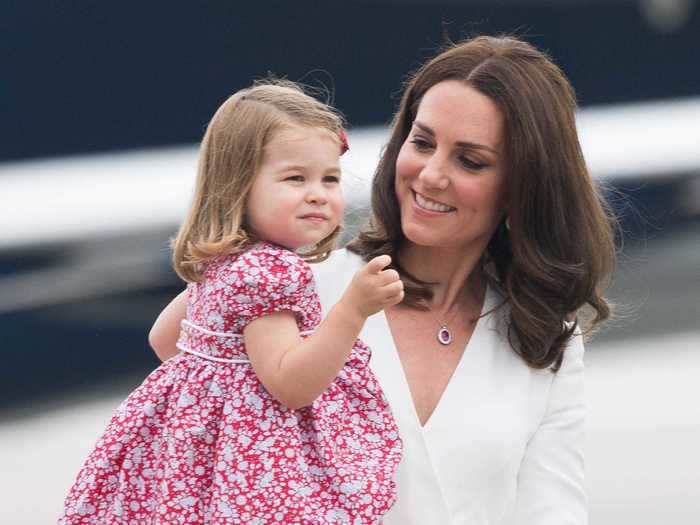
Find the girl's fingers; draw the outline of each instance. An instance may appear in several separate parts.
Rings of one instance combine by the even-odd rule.
[[[382,270],[379,275],[381,279],[380,280],[380,285],[383,286],[388,285],[395,282],[400,282],[400,278],[399,274],[396,270],[392,269]]]
[[[373,274],[378,274],[380,271],[391,263],[391,257],[388,255],[380,255],[370,260],[365,267],[368,273]]]
[[[404,296],[405,295],[403,290],[402,290],[397,294],[393,295],[387,298],[387,301],[388,305],[394,305],[399,303],[403,300]]]
[[[394,282],[385,286],[385,292],[388,296],[392,297],[400,293],[403,293],[404,288],[403,286],[403,282],[399,280],[399,281]]]

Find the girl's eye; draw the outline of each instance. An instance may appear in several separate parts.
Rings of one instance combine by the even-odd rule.
[[[464,156],[460,156],[459,161],[464,168],[474,171],[479,171],[485,168],[487,165],[481,162],[474,161]]]
[[[339,177],[337,176],[332,176],[331,175],[323,177],[323,182],[330,183],[339,183],[340,181]]]
[[[286,181],[302,182],[304,181],[304,177],[301,175],[293,175],[285,178]]]
[[[414,145],[415,149],[419,151],[423,151],[429,149],[432,145],[428,142],[419,137],[414,137],[410,142]]]

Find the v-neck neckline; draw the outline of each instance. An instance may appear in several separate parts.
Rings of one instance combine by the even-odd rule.
[[[400,420],[410,420],[415,427],[424,436],[429,432],[434,423],[435,419],[440,417],[446,398],[455,388],[453,384],[473,352],[474,348],[478,346],[494,305],[494,292],[491,286],[487,285],[480,314],[471,336],[465,346],[458,362],[429,418],[421,425],[414,401],[410,389],[404,367],[391,331],[388,319],[383,311],[372,318],[372,326],[367,327],[374,337],[368,338],[364,335],[360,336],[374,349],[372,358],[378,366],[372,367],[380,382],[386,394],[394,412],[401,412]]]

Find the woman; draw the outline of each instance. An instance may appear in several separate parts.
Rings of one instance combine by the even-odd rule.
[[[408,81],[373,183],[371,222],[351,244],[314,268],[323,308],[335,303],[353,273],[374,255],[389,254],[405,285],[405,301],[369,318],[360,336],[373,350],[371,365],[391,404],[404,444],[404,455],[397,474],[398,500],[385,519],[385,525],[505,524],[554,525],[587,523],[583,478],[582,444],[584,419],[582,342],[578,325],[582,309],[592,314],[591,326],[608,317],[610,311],[600,292],[613,267],[614,249],[610,218],[587,172],[575,131],[575,95],[561,71],[542,53],[523,41],[507,37],[481,37],[453,45],[422,66]],[[176,299],[154,327],[151,340],[156,351],[169,348],[180,317]]]

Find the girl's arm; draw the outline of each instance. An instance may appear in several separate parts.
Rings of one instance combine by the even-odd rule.
[[[403,285],[396,270],[381,270],[391,262],[390,256],[384,255],[372,260],[363,268],[356,273],[342,298],[333,307],[311,336],[302,339],[292,312],[275,312],[252,321],[244,328],[244,336],[247,352],[254,370],[262,383],[273,397],[289,408],[296,409],[309,405],[328,387],[346,362],[359,333],[367,317],[403,299]]]
[[[179,350],[175,346],[179,337],[180,329],[180,322],[186,317],[187,301],[187,290],[184,290],[171,301],[159,315],[150,331],[148,339],[151,346],[161,361],[165,361],[179,353]]]

